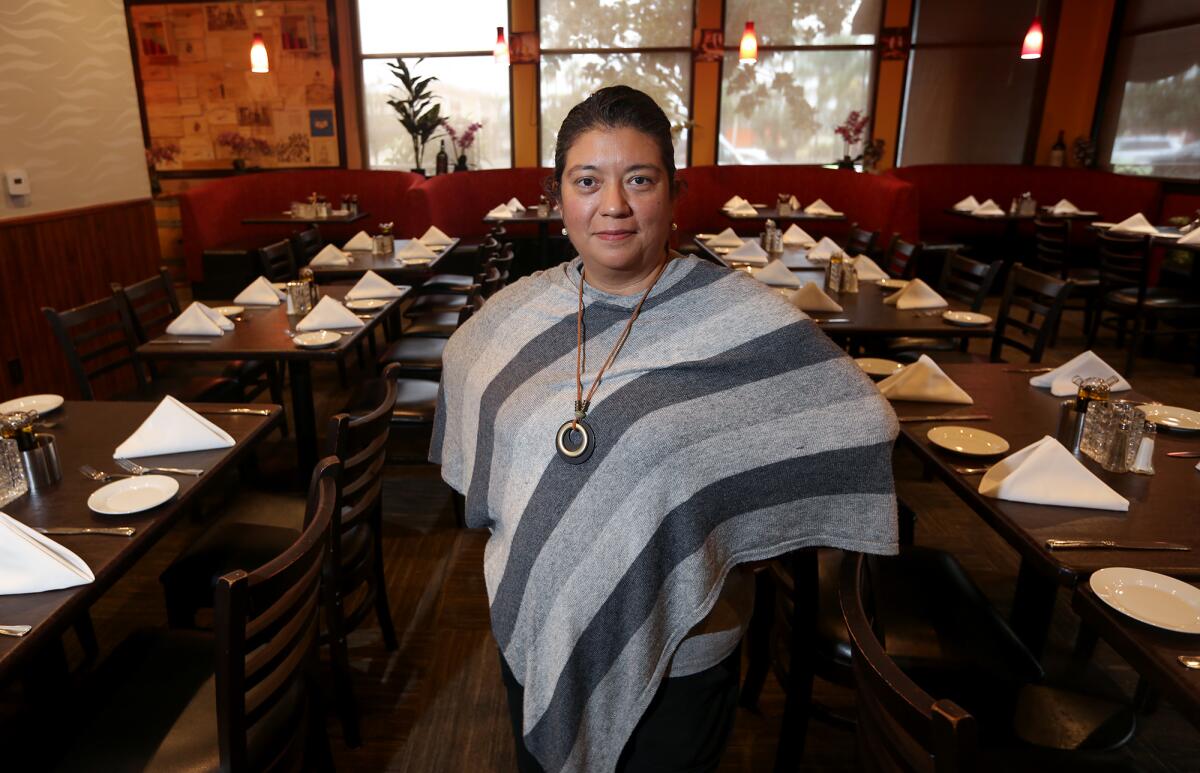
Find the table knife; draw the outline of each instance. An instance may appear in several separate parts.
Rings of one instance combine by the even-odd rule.
[[[824,323],[848,323],[852,321],[851,319],[847,318],[830,318],[826,319],[815,319],[813,320],[819,324]]]
[[[1154,550],[1187,551],[1191,550],[1189,546],[1177,543],[1158,541],[1128,541],[1106,540],[1062,539],[1047,539],[1045,545],[1049,550],[1066,549],[1098,549],[1121,550]]]
[[[32,630],[32,626],[26,625],[0,625],[0,636],[22,637]]]
[[[227,408],[225,409],[206,409],[199,412],[203,414],[218,415],[232,414],[249,415],[270,416],[272,412],[268,409],[244,408]]]
[[[131,537],[136,533],[136,529],[132,527],[52,527],[48,528],[34,527],[34,530],[42,534],[49,535],[101,535]]]
[[[191,344],[206,345],[214,343],[212,339],[155,339],[147,342],[148,345],[171,344]]]
[[[903,422],[952,421],[962,421],[991,420],[993,416],[986,414],[966,414],[964,415],[939,415],[911,416],[899,417],[898,421]]]
[[[1054,368],[1046,367],[1036,367],[1032,368],[1008,368],[1004,369],[1004,372],[1011,373],[1019,373],[1038,374],[1051,372]]]
[[[1182,458],[1200,458],[1200,451],[1175,451],[1166,453],[1167,457]]]

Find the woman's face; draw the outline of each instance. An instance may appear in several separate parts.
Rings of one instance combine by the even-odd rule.
[[[583,259],[589,278],[605,278],[611,283],[635,282],[653,272],[664,259],[673,213],[672,187],[662,163],[658,147],[650,135],[632,128],[597,128],[582,134],[568,150],[561,185],[561,203],[564,222],[571,242]]]

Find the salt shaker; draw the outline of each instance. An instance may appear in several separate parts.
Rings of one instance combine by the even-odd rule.
[[[25,423],[25,412],[0,414],[0,507],[23,495],[28,491],[28,482],[24,475],[21,460],[21,450],[18,444],[18,437],[23,434],[22,428]]]
[[[1138,474],[1154,475],[1153,458],[1155,445],[1156,427],[1153,422],[1145,421],[1143,425],[1142,436],[1138,444],[1134,459],[1129,470]]]
[[[1133,420],[1124,417],[1116,418],[1116,420],[1109,439],[1107,451],[1101,462],[1101,466],[1109,472],[1122,473],[1129,471],[1129,461],[1128,452],[1130,444],[1130,437],[1133,430]]]

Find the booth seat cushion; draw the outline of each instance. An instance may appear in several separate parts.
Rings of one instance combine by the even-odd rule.
[[[341,169],[310,169],[306,170],[264,172],[231,176],[192,188],[179,194],[183,247],[189,280],[198,281],[204,279],[201,258],[204,250],[235,241],[254,241],[264,244],[286,237],[302,225],[242,225],[242,218],[254,215],[281,213],[294,201],[305,200],[314,192],[324,195],[337,207],[343,194],[357,193],[361,209],[370,213],[370,218],[354,224],[321,226],[322,236],[339,245],[360,229],[370,230],[379,222],[394,221],[397,233],[406,234],[417,227],[403,205],[404,193],[424,178],[407,172]]]
[[[705,231],[718,231],[726,227],[751,231],[761,228],[761,224],[729,219],[720,212],[721,205],[735,193],[756,203],[774,204],[779,193],[793,194],[805,206],[820,197],[834,209],[845,213],[848,222],[856,222],[863,228],[879,232],[885,241],[895,232],[907,239],[917,238],[917,202],[915,189],[895,178],[812,166],[788,165],[729,165],[692,167],[678,172],[683,186],[676,208],[676,219],[681,233],[688,234]],[[814,236],[837,235],[847,231],[848,223],[814,224]]]
[[[937,241],[953,236],[996,236],[998,227],[991,223],[980,223],[945,212],[968,194],[981,201],[990,198],[1006,210],[1013,198],[1029,191],[1039,205],[1051,205],[1065,197],[1081,209],[1098,211],[1104,220],[1117,221],[1141,211],[1152,221],[1159,217],[1162,203],[1161,184],[1154,180],[1093,170],[1017,165],[943,164],[902,167],[891,170],[885,174],[914,184],[918,190],[921,239]],[[1024,224],[1024,228],[1032,232],[1032,224]]]
[[[485,235],[491,226],[483,221],[486,212],[516,196],[526,206],[535,206],[545,191],[544,183],[552,174],[552,170],[545,168],[512,168],[451,173],[434,177],[411,189],[405,197],[405,205],[408,215],[421,232],[430,225],[435,225],[446,233],[456,238],[477,239]],[[509,236],[534,236],[538,231],[531,224],[505,224]]]

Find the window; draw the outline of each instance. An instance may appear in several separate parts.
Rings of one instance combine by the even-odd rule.
[[[541,49],[541,155],[544,165],[552,165],[557,131],[570,108],[601,87],[623,83],[646,92],[663,108],[674,128],[676,165],[686,166],[691,75],[692,4],[662,0],[541,0],[540,39]]]
[[[367,142],[369,169],[409,169],[418,166],[433,172],[440,136],[431,141],[420,164],[414,163],[412,141],[387,102],[398,97],[402,87],[388,64],[402,57],[415,75],[437,77],[431,86],[452,126],[460,132],[475,121],[483,124],[472,147],[466,153],[471,168],[511,167],[512,153],[508,67],[492,61],[496,27],[507,27],[507,2],[503,0],[456,0],[452,23],[446,19],[446,6],[435,3],[398,3],[393,0],[359,0],[358,9],[363,87],[363,118]],[[453,166],[453,147],[447,139],[446,148]]]
[[[1127,5],[1100,134],[1101,160],[1117,172],[1164,177],[1192,179],[1200,178],[1200,48],[1196,45],[1200,32],[1194,5],[1186,2],[1138,2],[1134,0]]]
[[[853,111],[868,112],[872,99],[873,49],[880,22],[881,0],[855,0],[838,3],[815,3],[808,0],[785,2],[762,0],[727,0],[725,15],[726,54],[723,65],[718,164],[805,164],[833,162],[843,155],[843,145],[833,131]],[[759,41],[759,58],[755,65],[739,65],[737,51],[746,21],[754,21]]]

